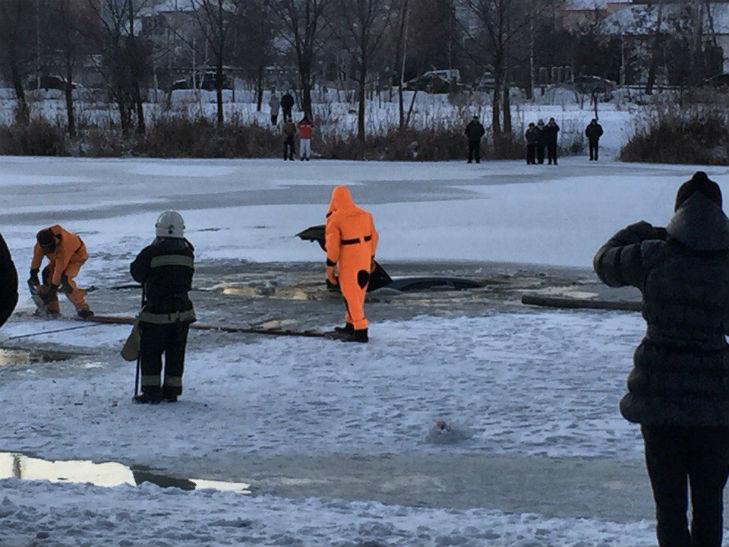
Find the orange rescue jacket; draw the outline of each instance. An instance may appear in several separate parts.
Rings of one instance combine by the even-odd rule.
[[[72,262],[83,263],[88,257],[85,245],[81,239],[75,234],[64,229],[59,225],[54,225],[49,228],[54,235],[56,240],[56,247],[54,251],[46,255],[53,269],[53,275],[51,280],[51,284],[56,285],[60,285],[61,281],[61,277],[64,272]],[[44,255],[40,245],[36,242],[34,248],[33,257],[31,263],[31,270],[36,269],[40,269]]]
[[[373,219],[371,214],[355,205],[348,190],[345,186],[338,186],[333,189],[332,196],[327,215],[327,220],[325,233],[326,241],[327,263],[330,267],[338,263],[340,269],[350,266],[361,269],[374,258],[378,240],[378,234],[375,229]]]

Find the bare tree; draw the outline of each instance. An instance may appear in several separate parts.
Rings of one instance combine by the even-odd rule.
[[[398,26],[398,35],[396,49],[396,54],[394,66],[398,79],[399,118],[399,129],[402,131],[405,127],[405,120],[403,90],[404,80],[405,60],[407,44],[409,9],[409,0],[402,0],[400,7]]]
[[[269,4],[267,0],[247,0],[239,6],[235,24],[232,30],[233,48],[233,59],[246,76],[254,78],[256,83],[256,94],[257,110],[260,111],[263,97],[263,91],[264,75],[266,66],[273,62],[276,54],[273,44],[273,39],[275,35],[274,26]]]
[[[529,55],[527,35],[533,20],[546,13],[552,6],[551,0],[542,0],[537,5],[527,0],[466,0],[468,9],[478,22],[478,29],[477,33],[469,32],[472,44],[476,48],[471,51],[472,58],[484,69],[491,70],[494,81],[492,108],[492,130],[494,134],[494,144],[498,147],[503,136],[511,133],[511,119],[509,95],[510,87],[510,71],[516,66],[518,57],[522,57],[525,65],[529,63]],[[523,54],[516,52],[524,48]]]
[[[193,0],[193,4],[201,29],[212,52],[215,64],[215,80],[217,107],[217,125],[222,126],[224,122],[224,116],[222,92],[224,84],[224,62],[228,51],[232,27],[234,22],[234,15],[237,9],[236,3],[230,0]]]
[[[0,62],[4,71],[8,76],[15,91],[18,104],[17,119],[19,123],[27,125],[30,119],[30,108],[26,98],[23,80],[26,76],[28,71],[32,54],[31,37],[35,36],[34,28],[35,22],[32,3],[27,0],[0,0]]]
[[[315,56],[320,46],[321,32],[325,24],[324,16],[332,4],[332,0],[270,0],[275,15],[279,18],[283,27],[282,37],[288,42],[295,52],[299,73],[300,84],[302,93],[302,107],[305,113],[311,118],[312,112],[311,89],[312,85]]]
[[[81,4],[76,0],[51,0],[46,3],[45,9],[46,17],[43,34],[46,40],[46,46],[54,54],[60,56],[60,63],[64,75],[65,85],[64,91],[67,115],[67,129],[70,136],[76,136],[76,122],[74,110],[73,91],[76,67],[82,56],[89,53],[89,44],[85,30],[94,22],[93,15],[86,4]]]
[[[102,64],[97,67],[106,81],[112,97],[117,104],[122,130],[127,131],[132,127],[132,112],[137,111],[137,130],[142,133],[145,127],[143,105],[140,89],[141,82],[149,70],[149,49],[142,39],[135,34],[139,13],[143,8],[148,7],[149,0],[87,0],[87,4],[96,21],[89,35],[95,43],[95,48],[102,52]]]
[[[368,74],[372,63],[381,45],[384,34],[389,29],[392,12],[389,0],[336,0],[338,24],[334,25],[334,31],[343,47],[349,54],[352,59],[357,74],[356,78],[358,90],[358,141],[364,145],[365,135],[366,87]]]

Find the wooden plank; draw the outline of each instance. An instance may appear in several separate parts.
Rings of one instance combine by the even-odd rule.
[[[521,300],[522,304],[569,309],[601,309],[631,311],[642,311],[642,303],[635,301],[611,301],[562,297],[547,296],[532,294],[523,294]]]

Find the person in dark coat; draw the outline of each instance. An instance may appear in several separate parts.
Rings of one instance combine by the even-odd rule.
[[[596,119],[592,119],[585,129],[585,134],[588,139],[589,147],[589,157],[590,161],[598,161],[598,145],[599,139],[603,134],[603,129]]]
[[[468,140],[468,163],[472,163],[472,160],[475,159],[476,163],[480,163],[480,145],[481,139],[485,133],[484,127],[480,122],[477,115],[474,115],[472,120],[467,125],[465,129],[465,134]]]
[[[16,268],[4,238],[0,234],[0,274],[1,278],[0,293],[0,327],[4,324],[13,312],[17,303],[18,297],[18,278]]]
[[[560,129],[554,118],[550,118],[547,124],[542,131],[547,150],[547,154],[548,164],[552,164],[557,165],[557,151],[558,133]]]
[[[536,148],[537,158],[537,164],[543,164],[545,155],[546,140],[546,136],[544,132],[545,126],[543,120],[539,119],[536,125],[537,135],[537,144]]]
[[[140,337],[140,354],[142,378],[142,394],[135,396],[134,401],[140,403],[176,402],[182,391],[182,379],[184,368],[184,359],[189,325],[196,320],[193,305],[188,296],[194,272],[194,248],[184,237],[184,221],[177,211],[165,211],[159,217],[155,226],[157,236],[151,245],[145,247],[131,264],[130,268],[133,279],[143,284],[146,300],[144,307],[138,316]],[[165,356],[164,383],[161,378],[163,352]]]
[[[282,127],[282,132],[284,139],[284,160],[294,160],[294,146],[297,129],[295,124],[290,119],[285,121]]]
[[[280,101],[280,105],[282,110],[283,116],[283,121],[292,120],[292,109],[294,105],[294,98],[289,91],[282,96]]]
[[[531,165],[536,164],[536,159],[535,159],[539,134],[538,130],[536,126],[533,122],[530,122],[527,129],[525,133],[525,139],[527,144],[526,153],[526,162]]]
[[[647,332],[634,354],[634,367],[628,378],[628,392],[620,402],[620,411],[627,420],[641,425],[647,466],[656,505],[658,542],[662,546],[720,546],[722,542],[722,502],[729,460],[729,348],[725,336],[729,331],[729,220],[722,210],[722,199],[719,187],[701,171],[680,187],[676,196],[675,213],[665,229],[640,221],[621,230],[599,249],[594,259],[594,268],[601,281],[612,287],[632,285],[642,292],[642,314],[647,323]],[[691,488],[692,520],[690,528],[687,523],[687,480]]]

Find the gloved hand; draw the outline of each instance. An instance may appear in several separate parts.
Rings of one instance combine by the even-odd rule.
[[[335,274],[335,267],[333,266],[327,266],[326,272],[327,278],[327,286],[338,286],[338,280]]]
[[[30,276],[27,282],[30,289],[33,290],[38,286],[40,285],[40,282],[38,276],[39,270],[37,269],[31,269],[30,272]]]

